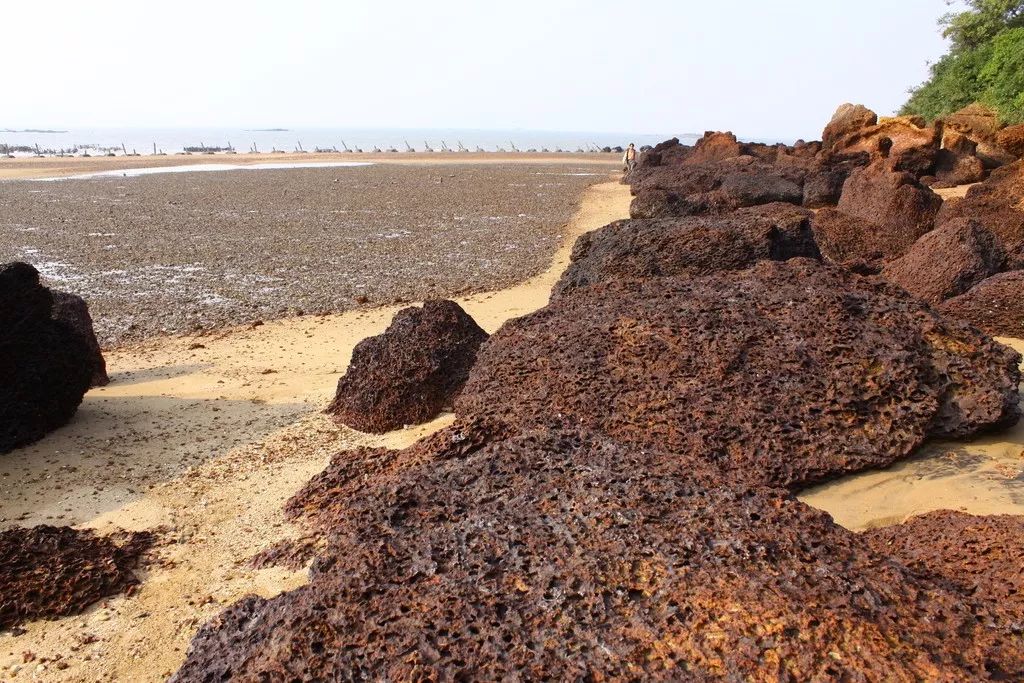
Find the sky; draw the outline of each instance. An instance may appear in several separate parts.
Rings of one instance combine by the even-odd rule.
[[[946,47],[935,21],[948,9],[945,0],[731,0],[517,0],[513,1],[281,0],[147,2],[143,0],[6,0],[0,7],[0,85],[0,128],[151,127],[365,127],[511,129],[679,134],[728,129],[748,139],[816,139],[839,103],[861,102],[883,115],[895,112]]]

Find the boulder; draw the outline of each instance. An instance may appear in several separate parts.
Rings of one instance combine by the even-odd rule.
[[[51,318],[53,299],[50,291],[39,283],[39,273],[29,264],[16,262],[0,265],[0,454],[38,440],[71,419],[90,385],[94,368],[94,359],[84,341],[68,326]]]
[[[1024,124],[1007,127],[999,131],[996,136],[996,141],[997,145],[1008,153],[1018,158],[1024,158]]]
[[[818,159],[808,168],[804,183],[803,206],[813,209],[836,205],[840,198],[844,184],[854,170],[869,165],[870,155],[866,152],[860,152],[848,156],[838,155],[832,155]]]
[[[990,335],[1011,337],[1024,339],[1024,270],[1015,270],[998,274],[984,280],[966,292],[941,304],[939,308],[945,314],[968,322]]]
[[[825,150],[830,150],[842,139],[854,133],[876,125],[879,117],[874,112],[862,105],[849,103],[845,103],[838,108],[824,130],[822,136],[822,145]]]
[[[956,201],[948,201],[936,217],[936,225],[959,219],[977,219],[999,238],[1007,253],[1006,269],[1024,269],[1024,159],[993,171],[988,179],[970,188],[963,199]]]
[[[1000,271],[1005,261],[1005,253],[998,239],[977,220],[959,219],[947,223],[921,237],[904,256],[886,264],[882,271],[883,276],[920,299],[934,305],[968,290],[983,280]]]
[[[450,427],[434,445],[441,453],[413,445],[417,457],[396,456],[407,464],[377,476],[335,479],[328,547],[311,568],[309,584],[269,599],[246,596],[199,629],[172,683],[241,680],[937,680],[1013,679],[1024,672],[1024,647],[1014,629],[968,592],[926,579],[868,547],[867,541],[781,490],[732,482],[692,454],[637,448],[561,423],[522,430],[454,458],[443,445],[472,439],[461,426]]]
[[[845,183],[837,208],[846,215],[863,220],[875,226],[881,234],[879,240],[887,245],[883,255],[888,258],[901,256],[922,235],[932,229],[937,214],[942,205],[942,199],[910,174],[894,171],[882,164],[876,163],[864,168],[854,170]]]
[[[0,630],[9,629],[30,620],[78,614],[101,599],[124,592],[139,583],[133,571],[155,539],[149,532],[127,533],[99,536],[94,531],[44,525],[29,528],[13,527],[0,533],[0,583],[4,588],[4,599],[0,601]]]
[[[980,598],[1008,624],[1024,624],[1024,574],[1020,561],[1024,554],[1024,518],[1014,515],[996,515],[976,516],[949,510],[942,510],[916,516],[901,524],[870,530],[862,535],[874,552],[891,556],[909,569],[934,581],[953,585],[957,590]]]
[[[488,336],[457,303],[446,300],[431,300],[418,307],[409,307],[398,312],[385,333],[365,339],[355,346],[347,373],[339,380],[335,398],[326,411],[338,422],[364,432],[382,433],[432,419],[451,403],[464,384],[479,348]]]
[[[974,103],[944,118],[941,125],[945,130],[960,133],[977,144],[976,154],[989,170],[1015,161],[1016,156],[1004,149],[998,141],[998,135],[1003,126],[996,111],[984,105]]]
[[[52,318],[63,323],[73,330],[88,347],[92,363],[92,372],[91,387],[106,386],[110,381],[106,371],[106,364],[93,328],[93,323],[88,306],[84,299],[74,294],[51,290],[53,298]]]
[[[859,152],[875,153],[880,150],[891,159],[890,165],[894,170],[907,172],[917,177],[932,174],[941,141],[942,132],[940,128],[928,126],[922,118],[913,116],[883,118],[872,124],[856,126],[852,124],[871,120],[862,115],[853,119],[835,135],[826,127],[826,133],[830,134],[829,141],[823,145],[827,155],[847,155]]]
[[[482,350],[455,408],[459,415],[488,415],[529,424],[554,414],[641,448],[663,448],[671,452],[698,452],[728,471],[752,473],[772,485],[798,486],[847,472],[887,465],[910,454],[929,437],[961,437],[1016,421],[1020,355],[958,321],[944,318],[896,286],[806,259],[758,262],[749,270],[722,272],[699,278],[673,277],[606,281],[557,299],[538,312],[506,323]]]
[[[749,267],[759,260],[784,260],[795,257],[820,257],[810,226],[811,212],[788,204],[768,204],[718,216],[656,219],[639,219],[619,221],[581,236],[574,244],[570,264],[552,291],[555,298],[589,285],[617,278],[676,276],[696,277],[724,270],[737,270]]]
[[[697,141],[688,155],[683,160],[683,164],[694,165],[710,162],[722,161],[740,156],[744,151],[736,136],[730,132],[721,132],[707,131],[702,138]]]
[[[893,233],[868,220],[851,216],[831,207],[826,207],[817,211],[812,220],[813,235],[823,257],[836,264],[842,264],[849,268],[851,264],[857,263],[875,273],[880,272],[881,263],[884,259],[897,257],[905,252],[917,240],[914,233]]]
[[[800,205],[803,200],[803,190],[800,184],[794,180],[775,174],[732,173],[723,179],[721,187],[722,192],[738,207],[747,207],[778,202]]]

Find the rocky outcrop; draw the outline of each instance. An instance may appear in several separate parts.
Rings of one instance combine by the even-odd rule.
[[[891,556],[910,569],[933,580],[953,585],[958,590],[981,599],[1008,624],[1024,624],[1024,572],[1020,560],[1024,555],[1024,517],[1008,515],[975,516],[955,511],[943,510],[914,517],[904,523],[868,531],[863,536],[875,552]]]
[[[946,201],[936,219],[937,226],[958,219],[977,219],[1000,239],[1007,253],[1006,269],[1024,269],[1024,161],[1019,161],[993,171],[987,180],[970,188],[963,199]]]
[[[1001,273],[984,280],[963,294],[948,300],[941,304],[940,308],[945,314],[968,322],[990,335],[1024,338],[1024,270],[1016,270],[1008,272]]]
[[[30,528],[14,527],[0,533],[0,583],[3,587],[3,598],[0,602],[0,631],[33,619],[56,617],[79,613],[92,604],[106,597],[121,593],[140,583],[133,572],[153,540],[152,535],[146,532],[99,536],[94,531],[42,525]]]
[[[273,598],[246,597],[201,628],[173,681],[349,679],[628,680],[901,680],[1011,678],[1023,672],[1020,638],[968,592],[925,579],[870,549],[865,540],[780,490],[725,481],[700,455],[638,448],[562,424],[549,424],[496,439],[459,457],[421,451],[422,461],[363,480],[358,496],[338,495],[328,550],[313,564],[308,585]],[[434,444],[456,443],[474,438],[456,425]]]
[[[94,359],[84,341],[68,326],[51,318],[53,300],[50,290],[40,285],[38,273],[29,263],[0,264],[0,454],[34,442],[71,419],[90,385],[94,368]]]
[[[892,245],[900,245],[899,253],[890,253],[886,256],[900,256],[920,236],[932,229],[937,214],[942,205],[941,198],[909,174],[890,170],[883,164],[876,163],[861,169],[854,170],[845,184],[837,208],[845,214],[873,223],[888,234]]]
[[[938,152],[934,167],[935,180],[927,184],[933,187],[953,187],[958,185],[975,183],[984,179],[986,175],[984,164],[976,155],[977,143],[960,133],[950,130],[943,135],[942,147]]]
[[[944,118],[940,124],[945,131],[954,131],[963,135],[976,143],[976,154],[986,168],[993,169],[1014,161],[1016,157],[1001,146],[998,140],[998,135],[1003,126],[996,111],[984,105],[974,103]]]
[[[890,281],[902,287],[915,296],[934,305],[964,292],[1002,269],[1005,259],[1005,253],[998,239],[978,221],[959,219],[947,223],[921,237],[904,256],[885,265],[881,273]]]
[[[830,155],[847,155],[859,152],[873,153],[884,148],[894,170],[908,172],[918,178],[933,172],[941,141],[941,129],[929,126],[921,117],[906,116],[877,119],[873,112],[859,105],[846,104],[840,107],[823,133],[823,149]]]
[[[996,141],[997,145],[1011,155],[1018,158],[1024,158],[1024,124],[1020,124],[1000,130],[996,135]]]
[[[426,301],[421,308],[411,307],[398,312],[387,330],[380,335],[364,339],[355,347],[347,372],[338,382],[336,397],[327,409],[336,422],[367,432],[382,433],[405,426],[424,422],[436,416],[451,403],[465,382],[478,350],[488,336],[457,303],[445,300]]]
[[[740,210],[725,215],[619,221],[581,236],[574,245],[570,264],[553,290],[553,298],[580,288],[611,279],[672,276],[696,277],[720,271],[744,269],[761,260],[785,260],[795,257],[819,258],[819,254],[810,226],[812,212],[789,204],[774,203]]]
[[[530,424],[554,413],[636,447],[698,453],[727,470],[752,473],[767,484],[797,486],[841,473],[886,465],[906,456],[929,437],[960,437],[1017,420],[1018,354],[957,321],[946,319],[896,287],[805,259],[784,262],[764,261],[747,270],[693,278],[670,277],[605,282],[556,300],[539,312],[507,323],[485,346],[455,407],[459,415],[491,415]]]
[[[98,387],[107,385],[110,381],[106,371],[106,363],[94,332],[92,320],[87,303],[79,296],[69,293],[51,290],[53,301],[51,316],[71,328],[88,347],[92,364],[91,387]]]
[[[878,118],[874,112],[862,105],[849,103],[845,103],[837,109],[832,118],[823,131],[822,139],[823,149],[830,151],[844,139],[862,130],[870,128],[877,124]]]

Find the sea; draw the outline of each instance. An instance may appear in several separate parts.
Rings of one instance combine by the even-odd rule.
[[[595,151],[605,147],[627,146],[631,141],[638,147],[654,144],[673,137],[691,141],[699,136],[685,133],[606,133],[512,130],[356,128],[284,128],[262,129],[228,128],[79,128],[63,130],[23,129],[6,129],[0,126],[0,147],[39,149],[44,154],[63,153],[170,154],[182,152],[187,148],[229,148],[238,152],[351,151],[484,151]],[[19,151],[15,156],[32,155],[34,151]]]

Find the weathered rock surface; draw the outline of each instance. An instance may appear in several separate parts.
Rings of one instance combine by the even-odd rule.
[[[977,145],[976,154],[988,169],[995,168],[1015,161],[1015,156],[1002,147],[998,141],[998,136],[1002,126],[997,112],[982,104],[974,103],[944,118],[941,124],[944,130],[957,132],[974,141]]]
[[[87,346],[92,360],[92,372],[91,387],[106,386],[110,381],[106,371],[106,363],[94,332],[92,320],[87,303],[80,297],[74,294],[51,290],[53,301],[51,316],[71,328]]]
[[[854,170],[868,165],[871,156],[866,152],[849,155],[830,155],[825,159],[816,161],[809,167],[804,183],[803,205],[809,208],[819,208],[827,206],[836,206],[841,196],[843,187],[846,181]]]
[[[1016,422],[1019,355],[958,321],[946,319],[896,287],[805,259],[762,261],[750,269],[693,279],[675,277],[602,283],[557,300],[541,311],[505,324],[486,344],[455,407],[459,415],[489,415],[530,424],[554,413],[638,447],[700,453],[729,470],[751,472],[772,484],[798,486],[840,473],[893,463],[933,436],[963,437],[990,427]]]
[[[38,272],[30,265],[18,262],[0,265],[0,454],[31,443],[64,424],[73,416],[91,382],[94,362],[85,343],[65,324],[51,319],[52,299],[50,291],[39,284]]]
[[[965,320],[990,335],[1024,338],[1024,270],[1015,270],[995,275],[981,282],[963,294],[945,301],[940,307],[943,312],[950,316]]]
[[[993,675],[1012,677],[1022,672],[1021,641],[967,594],[921,577],[869,549],[864,540],[778,489],[731,485],[698,458],[630,447],[598,436],[546,426],[501,439],[460,457],[440,457],[368,480],[359,495],[340,500],[327,553],[314,563],[310,584],[272,599],[244,598],[201,629],[173,681],[410,679],[563,680],[665,680],[721,678],[743,680],[880,680],[975,679]],[[450,443],[467,438],[457,427],[442,432]]]
[[[896,170],[910,173],[917,178],[933,172],[942,137],[941,129],[929,126],[921,117],[905,116],[877,119],[873,112],[861,106],[842,105],[823,133],[824,150],[830,154],[850,154],[860,152],[874,153],[881,148],[890,159],[892,167]]]
[[[882,271],[884,278],[902,287],[915,296],[933,305],[965,292],[983,280],[1000,271],[1005,261],[1005,253],[999,240],[978,221],[957,219],[927,233],[914,243],[905,255],[885,265]]]
[[[89,530],[42,525],[31,528],[14,527],[0,533],[0,586],[4,587],[0,605],[0,629],[5,629],[33,619],[50,618],[78,613],[100,599],[123,592],[139,583],[133,571],[153,541],[152,535],[145,532],[102,537]]]
[[[660,219],[635,219],[616,222],[578,238],[572,251],[570,264],[553,290],[554,298],[582,287],[615,278],[678,276],[696,277],[719,271],[744,269],[760,260],[785,260],[795,257],[819,258],[819,254],[810,226],[811,211],[788,204],[776,203],[738,210],[726,215]]]
[[[877,125],[878,117],[874,112],[862,105],[849,103],[845,103],[838,108],[824,130],[822,137],[823,148],[830,151],[840,140],[856,132]]]
[[[996,141],[998,145],[1008,153],[1018,158],[1024,157],[1024,124],[1020,124],[1002,129],[996,134]]]
[[[863,536],[875,552],[891,556],[910,569],[938,582],[947,582],[966,594],[979,598],[1007,623],[1020,625],[1024,620],[1024,564],[1020,561],[1024,554],[1024,517],[1008,515],[975,516],[959,512],[943,510],[914,517],[904,523],[865,532]]]
[[[1024,160],[994,170],[987,180],[970,188],[964,198],[956,201],[947,201],[936,218],[937,225],[956,219],[977,219],[1000,239],[1007,253],[1007,269],[1024,269]]]
[[[922,235],[932,229],[937,214],[942,205],[942,199],[928,188],[917,181],[910,174],[892,171],[882,164],[878,163],[861,169],[854,170],[844,185],[837,209],[845,214],[874,224],[882,234],[880,239],[887,247],[884,254],[888,258],[900,256]]]
[[[406,308],[397,313],[388,329],[380,335],[363,340],[354,349],[348,371],[339,381],[335,398],[327,410],[336,421],[362,431],[380,433],[429,420],[449,406],[464,384],[477,352],[487,335],[457,303],[446,300],[432,300],[419,307]]]

